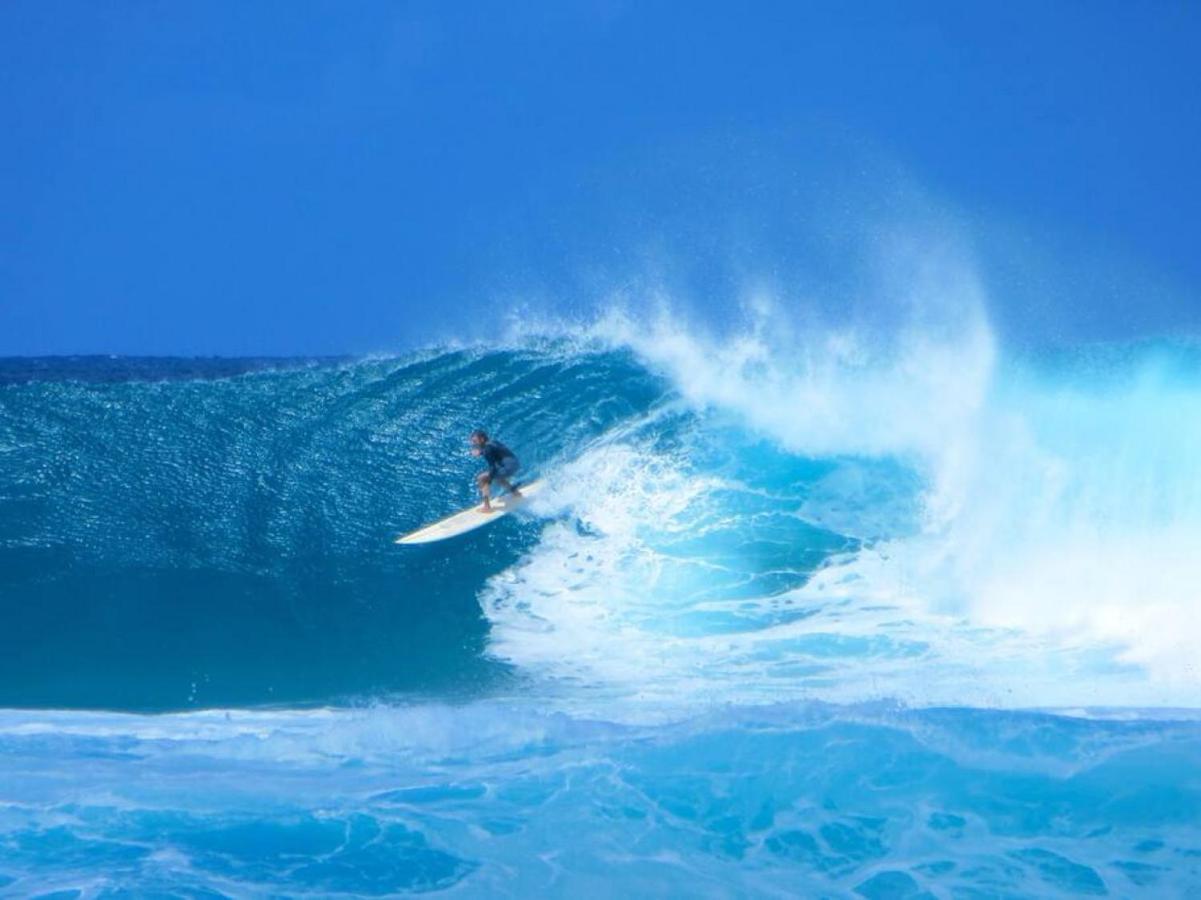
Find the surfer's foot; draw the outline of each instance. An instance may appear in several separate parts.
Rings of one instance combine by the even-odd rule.
[[[485,504],[481,506],[480,512],[487,514],[494,512],[493,508],[489,504]]]

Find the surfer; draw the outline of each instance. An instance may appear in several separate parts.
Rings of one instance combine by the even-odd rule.
[[[477,475],[476,481],[483,499],[482,512],[489,513],[493,511],[490,503],[492,482],[496,481],[516,497],[522,497],[521,492],[509,481],[519,469],[520,464],[515,454],[500,442],[490,439],[487,433],[481,429],[477,429],[470,434],[471,452],[473,456],[481,456],[488,465],[488,470]]]

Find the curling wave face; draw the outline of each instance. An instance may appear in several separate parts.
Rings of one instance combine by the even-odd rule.
[[[969,317],[937,343],[927,333],[870,353],[844,335],[805,341],[766,327],[718,344],[667,323],[658,330],[609,319],[581,340],[525,338],[507,348],[432,352],[406,359],[248,365],[240,374],[195,361],[7,363],[0,395],[0,576],[13,624],[0,639],[0,704],[145,709],[268,703],[326,703],[394,695],[471,696],[541,692],[572,708],[616,717],[794,698],[1026,706],[1194,706],[1200,675],[1195,666],[1201,515],[1201,367],[1197,350],[1181,345],[1145,345],[997,362],[986,323]],[[460,542],[406,553],[387,537],[472,501],[472,466],[462,439],[474,424],[488,424],[551,484],[528,518],[512,517]]]

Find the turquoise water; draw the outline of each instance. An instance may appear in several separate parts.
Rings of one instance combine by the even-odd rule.
[[[1004,358],[986,341],[922,346],[920,367],[903,347],[870,356],[842,347],[780,353],[771,340],[719,343],[611,322],[580,339],[521,337],[502,345],[360,360],[6,360],[0,366],[0,890],[16,895],[375,895],[437,890],[467,896],[1184,896],[1201,889],[1201,736],[1195,659],[1201,520],[1201,355],[1187,344],[1146,344]],[[399,549],[391,537],[473,501],[466,432],[480,424],[498,434],[549,487],[527,511],[447,544]]]

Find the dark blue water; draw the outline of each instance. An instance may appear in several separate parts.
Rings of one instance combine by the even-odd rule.
[[[486,626],[475,595],[486,575],[515,560],[537,529],[515,520],[473,538],[464,555],[398,551],[389,541],[396,533],[468,502],[473,465],[463,448],[469,424],[488,421],[527,450],[527,464],[536,467],[650,403],[664,387],[616,357],[596,377],[582,378],[571,363],[512,352],[484,360],[459,352],[407,364],[176,360],[7,361],[0,433],[3,448],[0,577],[10,608],[10,626],[0,638],[0,705],[77,706],[138,710],[285,702],[320,703],[397,691],[483,693],[506,669],[482,657]],[[533,393],[551,410],[570,406],[586,415],[568,428],[543,411],[535,420],[526,414]],[[608,376],[630,381],[619,400],[606,393]]]

